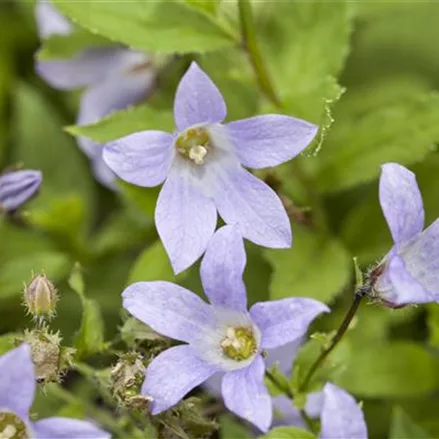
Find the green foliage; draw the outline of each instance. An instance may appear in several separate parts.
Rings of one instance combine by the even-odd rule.
[[[316,439],[316,436],[308,431],[297,427],[278,427],[273,429],[265,435],[261,436],[261,439]]]
[[[230,416],[225,415],[220,418],[220,439],[249,439],[253,437],[247,429]]]
[[[303,297],[311,297],[322,301],[329,302],[338,294],[342,292],[343,288],[349,280],[353,269],[350,256],[341,244],[335,240],[321,236],[302,226],[295,226],[293,230],[293,248],[284,250],[267,250],[265,254],[274,271],[270,286],[270,299],[277,299],[294,296]]]
[[[83,311],[81,325],[79,330],[75,338],[75,346],[77,350],[76,356],[78,360],[103,350],[105,346],[104,339],[104,324],[99,305],[95,300],[86,298],[84,281],[78,264],[72,272],[69,281],[69,285],[78,295],[81,301]]]
[[[380,398],[396,398],[421,396],[435,391],[439,386],[439,378],[437,374],[438,362],[437,358],[421,346],[413,342],[395,341],[391,343],[378,344],[367,349],[356,349],[352,354],[345,371],[337,378],[337,384],[352,393],[367,397]]]
[[[122,43],[139,50],[167,53],[177,53],[202,52],[229,47],[234,44],[234,39],[209,15],[178,1],[152,2],[144,0],[136,2],[120,3],[103,3],[90,0],[78,3],[56,0],[54,2],[61,11],[81,26],[116,42]]]
[[[423,439],[428,437],[428,434],[420,427],[414,423],[401,407],[396,406],[393,410],[392,420],[390,432],[389,439]]]

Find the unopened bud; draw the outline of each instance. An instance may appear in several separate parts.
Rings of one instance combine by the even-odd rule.
[[[39,320],[50,320],[55,315],[58,298],[56,289],[53,285],[44,274],[35,276],[25,288],[24,296],[25,304],[29,313]]]
[[[111,376],[112,386],[114,395],[120,402],[133,409],[141,410],[145,410],[152,399],[149,397],[141,394],[140,391],[142,385],[145,377],[145,365],[141,356],[137,352],[132,352],[123,355],[112,369]]]

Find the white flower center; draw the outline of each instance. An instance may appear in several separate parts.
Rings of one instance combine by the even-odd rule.
[[[202,127],[197,127],[195,128],[190,128],[181,133],[176,142],[177,151],[186,158],[190,160],[197,165],[203,165],[206,156],[210,148],[212,148],[212,142],[206,129]]]
[[[30,435],[25,424],[22,419],[13,413],[8,411],[0,411],[0,439],[29,439]]]
[[[17,432],[17,430],[14,426],[10,424],[11,425],[7,425],[5,429],[1,432],[0,433],[0,439],[12,439]]]
[[[257,345],[252,328],[244,327],[236,327],[228,326],[226,333],[226,337],[221,341],[221,347],[225,355],[230,358],[237,361],[242,361],[247,359],[254,355],[257,351]]]

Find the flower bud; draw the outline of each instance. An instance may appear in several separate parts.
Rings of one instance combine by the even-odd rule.
[[[50,320],[55,315],[58,298],[56,289],[52,283],[48,279],[45,274],[34,276],[30,283],[25,287],[24,296],[25,304],[29,313],[33,315],[37,319],[42,320],[46,319]]]
[[[143,410],[147,409],[148,405],[151,400],[148,396],[142,395],[140,391],[142,385],[145,377],[145,366],[142,357],[137,352],[132,352],[123,355],[112,369],[111,375],[112,386],[114,397],[131,409]]]
[[[42,182],[42,174],[40,171],[32,170],[20,170],[6,173],[0,176],[0,210],[8,213],[13,212],[29,200],[36,194],[40,187]]]

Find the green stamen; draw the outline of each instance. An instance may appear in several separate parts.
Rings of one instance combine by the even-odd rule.
[[[5,411],[0,411],[0,439],[30,439],[30,435],[27,429],[26,425],[21,418],[11,412]]]
[[[182,133],[177,139],[176,143],[176,147],[179,153],[199,166],[204,163],[204,158],[211,147],[210,138],[207,131],[203,128],[190,128]]]
[[[221,346],[225,355],[230,358],[237,361],[242,361],[248,359],[257,352],[257,347],[252,328],[240,327],[235,328],[230,326],[227,330],[227,336],[221,341]]]

